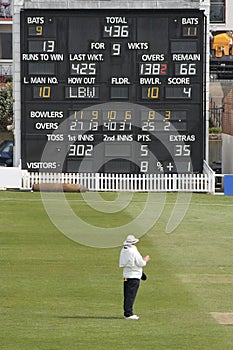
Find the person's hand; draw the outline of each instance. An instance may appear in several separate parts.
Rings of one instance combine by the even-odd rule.
[[[150,260],[150,256],[148,255],[143,258],[143,260],[147,262]]]

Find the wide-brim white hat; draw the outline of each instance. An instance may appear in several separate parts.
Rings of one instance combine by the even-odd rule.
[[[123,244],[124,245],[128,245],[135,244],[140,241],[138,240],[140,239],[138,239],[133,235],[128,235],[126,239]]]

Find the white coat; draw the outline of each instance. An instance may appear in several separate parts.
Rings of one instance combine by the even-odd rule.
[[[136,246],[134,245],[124,245],[120,253],[119,266],[119,267],[123,268],[123,277],[126,278],[136,278],[141,279],[142,273],[142,268],[146,265],[146,261],[144,260],[143,259]]]

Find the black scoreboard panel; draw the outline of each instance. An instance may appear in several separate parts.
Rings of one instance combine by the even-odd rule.
[[[204,32],[205,20],[202,10],[141,10],[28,10],[21,11],[21,144],[23,168],[32,171],[69,172],[147,173],[181,173],[202,172],[204,152],[203,82]]]

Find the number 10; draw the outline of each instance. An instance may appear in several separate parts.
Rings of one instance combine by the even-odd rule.
[[[40,87],[39,92],[39,97],[44,98],[50,98],[51,91],[51,87],[47,86],[43,86],[45,87]]]
[[[157,99],[159,96],[159,87],[149,87],[147,91],[147,96],[148,98]]]

